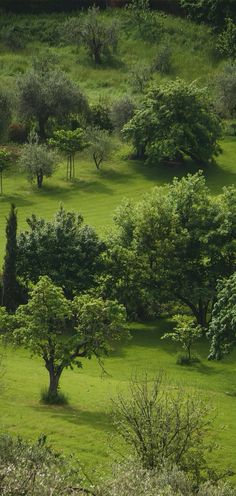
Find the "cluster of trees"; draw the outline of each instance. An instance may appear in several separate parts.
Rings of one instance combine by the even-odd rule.
[[[125,324],[126,312],[129,318],[146,318],[155,317],[164,311],[172,315],[177,305],[181,315],[174,317],[177,324],[172,334],[165,336],[179,342],[187,353],[188,362],[192,361],[192,345],[204,332],[211,340],[210,358],[220,358],[233,347],[236,338],[235,319],[235,285],[236,189],[232,187],[224,188],[222,194],[216,197],[210,196],[203,174],[198,173],[173,182],[165,187],[156,189],[137,204],[125,201],[115,213],[115,229],[103,242],[92,228],[83,224],[82,216],[73,212],[66,212],[62,206],[52,220],[48,222],[33,215],[28,221],[28,230],[17,235],[16,209],[12,205],[7,224],[7,243],[2,282],[2,305],[0,319],[2,329],[14,341],[22,344],[43,358],[50,377],[48,396],[55,399],[58,395],[59,379],[65,367],[81,366],[80,357],[89,358],[93,354],[99,358],[108,352],[113,343],[128,336]]]

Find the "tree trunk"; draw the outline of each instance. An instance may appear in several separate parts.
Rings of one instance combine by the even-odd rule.
[[[61,374],[61,371],[60,373],[56,373],[53,371],[49,371],[49,379],[50,377],[49,383],[48,394],[51,396],[57,396],[59,388],[59,382]]]
[[[38,188],[41,188],[42,187],[43,179],[43,175],[42,168],[37,174],[37,184]]]

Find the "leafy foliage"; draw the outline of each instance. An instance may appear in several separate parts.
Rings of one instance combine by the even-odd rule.
[[[212,314],[212,319],[210,324],[208,336],[211,338],[211,346],[209,358],[218,360],[231,351],[236,342],[236,272],[229,277],[230,278],[224,280],[219,283],[218,288],[216,302],[215,302]]]
[[[235,18],[236,14],[236,9],[234,0],[227,0],[227,2],[224,0],[180,0],[181,5],[189,16],[194,20],[200,20],[198,21],[208,22],[216,28],[220,28],[224,24],[227,17]]]
[[[231,64],[225,66],[224,70],[217,75],[216,80],[216,100],[215,104],[216,108],[220,115],[226,118],[234,118],[236,115],[236,64]]]
[[[110,352],[114,343],[119,341],[127,334],[125,324],[126,319],[124,307],[114,301],[92,298],[88,295],[76,296],[72,302],[65,297],[62,289],[54,285],[47,276],[42,276],[30,292],[30,298],[28,304],[19,306],[14,317],[16,327],[12,335],[14,341],[28,349],[34,354],[43,358],[50,379],[48,396],[57,399],[60,378],[64,368],[82,367],[81,358],[91,358],[93,354],[98,358]]]
[[[223,31],[219,37],[218,44],[218,48],[220,52],[224,56],[227,58],[232,59],[230,60],[235,61],[236,57],[236,24],[231,20],[233,19],[228,18],[226,22],[226,26],[224,31]]]
[[[29,230],[20,234],[17,241],[18,245],[18,255],[17,268],[18,274],[26,280],[37,282],[40,275],[48,275],[57,284],[63,287],[67,295],[71,297],[74,292],[80,292],[88,289],[95,284],[95,275],[100,272],[102,266],[101,261],[101,254],[104,249],[104,245],[99,238],[94,229],[86,225],[82,226],[83,220],[82,216],[73,212],[66,212],[62,205],[51,221],[46,221],[33,215],[31,218],[27,219]]]
[[[2,142],[6,136],[7,135],[7,131],[11,116],[11,106],[9,97],[4,90],[0,88],[0,142]]]
[[[9,311],[15,311],[18,302],[19,296],[19,287],[16,276],[17,245],[16,239],[17,233],[17,213],[15,205],[11,204],[9,215],[7,219],[6,232],[6,251],[4,261],[2,279],[2,303],[5,308]]]
[[[126,139],[132,142],[137,154],[139,158],[146,157],[148,161],[156,164],[161,161],[180,160],[187,156],[198,162],[206,163],[221,151],[217,141],[221,135],[221,128],[219,120],[215,114],[207,95],[206,90],[198,88],[194,82],[190,84],[178,79],[171,82],[153,87],[144,98],[142,103],[142,107],[136,111],[134,117],[124,126],[123,134]]]
[[[93,60],[95,64],[100,65],[104,59],[109,59],[113,55],[117,48],[118,40],[118,31],[117,24],[113,21],[109,26],[101,20],[99,7],[92,6],[94,7],[89,8],[87,15],[83,23],[81,33],[81,42],[84,46],[88,53],[89,57]]]
[[[176,323],[173,332],[166,333],[161,339],[170,339],[175,342],[180,343],[182,347],[187,354],[187,357],[189,364],[193,361],[192,350],[193,345],[202,335],[203,330],[190,316],[186,315],[176,315],[172,318]]]
[[[80,152],[88,146],[88,144],[84,130],[80,128],[73,130],[59,130],[53,133],[53,137],[48,142],[50,146],[56,147],[60,151],[66,155],[67,159],[67,179],[71,179],[75,177],[75,165],[74,160],[76,152]]]
[[[89,138],[90,142],[89,151],[94,161],[97,170],[100,170],[101,164],[109,158],[112,150],[111,138],[108,132],[104,130],[94,128],[89,131]]]

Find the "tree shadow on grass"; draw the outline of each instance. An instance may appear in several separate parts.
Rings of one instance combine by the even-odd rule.
[[[64,406],[40,405],[31,407],[39,413],[48,417],[50,414],[50,418],[57,420],[62,420],[69,423],[76,425],[85,426],[90,426],[97,430],[108,431],[108,430],[112,431],[112,426],[111,415],[104,411],[97,411],[81,410],[78,408],[73,407],[69,405]]]
[[[0,203],[7,204],[13,203],[17,206],[15,207],[26,207],[34,204],[35,202],[31,200],[33,199],[28,199],[24,196],[16,194],[14,195],[4,195],[0,196]]]
[[[56,185],[50,184],[45,184],[40,193],[35,187],[34,192],[39,192],[41,197],[48,196],[52,197],[56,197],[60,200],[66,198],[67,196],[71,196],[71,194],[78,193],[86,191],[86,193],[106,194],[109,195],[113,194],[113,190],[106,185],[98,181],[87,181],[76,179],[70,183],[65,183],[65,186]]]

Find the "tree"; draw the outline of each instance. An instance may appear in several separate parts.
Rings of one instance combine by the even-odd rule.
[[[203,332],[202,327],[198,325],[194,319],[187,315],[176,315],[172,318],[176,323],[173,332],[170,332],[163,335],[162,339],[170,339],[175,342],[180,343],[182,347],[187,354],[187,358],[189,365],[193,360],[192,351],[192,347],[195,342],[201,337]]]
[[[74,212],[68,212],[61,206],[52,219],[47,221],[34,215],[27,219],[28,229],[19,235],[17,241],[18,247],[17,270],[18,275],[26,281],[30,280],[36,283],[40,275],[47,275],[57,284],[63,288],[67,296],[72,297],[73,294],[87,290],[96,285],[96,277],[102,269],[102,262],[101,255],[105,248],[105,244],[101,241],[93,228],[87,225],[83,225],[83,216]]]
[[[227,17],[236,18],[236,9],[234,0],[227,0],[227,2],[224,0],[180,0],[180,4],[186,12],[194,21],[198,20],[199,21],[208,22],[218,29],[223,26]]]
[[[54,285],[48,276],[42,276],[31,291],[29,302],[25,305],[21,305],[16,312],[16,317],[17,326],[13,334],[13,339],[27,348],[34,354],[41,357],[49,374],[49,380],[48,399],[57,401],[60,377],[65,368],[82,367],[81,358],[90,358],[94,355],[99,359],[110,352],[114,343],[119,342],[126,333],[125,323],[126,319],[124,307],[113,301],[92,298],[88,295],[77,296],[71,301],[66,299],[61,288]]]
[[[33,67],[26,72],[18,81],[18,85],[20,105],[20,112],[25,118],[35,121],[37,125],[40,138],[44,140],[46,136],[46,127],[50,118],[53,118],[61,122],[72,112],[85,113],[87,110],[87,101],[78,86],[73,83],[64,72],[51,63],[47,63],[47,60],[43,59],[36,62]]]
[[[4,90],[0,88],[0,142],[2,142],[6,136],[8,128],[8,126],[10,122],[11,114],[11,109],[10,102],[9,98]]]
[[[67,179],[70,180],[75,177],[75,154],[81,151],[89,145],[86,140],[85,133],[82,128],[78,128],[74,130],[59,130],[55,132],[53,136],[49,141],[49,145],[56,147],[60,151],[66,155],[67,159]]]
[[[114,101],[111,108],[111,120],[113,124],[114,128],[120,132],[121,130],[128,121],[133,117],[135,109],[135,105],[133,101],[128,95],[124,95],[119,99]]]
[[[17,233],[17,211],[15,205],[11,204],[9,215],[7,219],[6,230],[6,250],[3,268],[2,283],[2,304],[9,312],[14,312],[17,306],[18,292],[18,286],[16,274],[17,252],[17,243],[16,239]]]
[[[99,65],[102,63],[103,59],[109,57],[114,53],[117,48],[118,40],[118,34],[117,25],[114,21],[109,25],[100,19],[100,12],[99,7],[92,6],[94,7],[89,8],[81,30],[81,41],[88,53],[89,57],[93,60],[95,64]]]
[[[57,166],[58,158],[55,153],[51,150],[44,144],[40,144],[36,133],[32,132],[29,137],[28,143],[23,146],[20,157],[19,162],[20,168],[27,173],[28,179],[31,183],[36,179],[37,184],[38,188],[42,188],[44,177],[51,177]]]
[[[219,360],[223,358],[223,356],[231,351],[236,342],[236,271],[230,277],[219,282],[216,300],[213,308],[212,317],[209,328],[208,336],[211,340],[211,345],[209,359],[215,359]]]
[[[128,15],[128,23],[132,31],[132,33],[136,31],[141,38],[151,42],[155,42],[159,40],[162,28],[160,21],[156,14],[150,7],[150,0],[130,0],[126,7],[126,11]]]
[[[188,395],[179,387],[173,391],[164,384],[163,378],[160,374],[153,381],[149,381],[147,375],[140,379],[131,379],[128,398],[121,392],[113,402],[114,418],[114,424],[127,449],[129,447],[133,458],[139,461],[143,468],[149,470],[161,470],[166,466],[170,470],[176,466],[193,477],[195,482],[199,483],[204,472],[208,470],[206,459],[207,446],[206,439],[211,423],[209,416],[210,410],[208,405],[194,395]]]
[[[227,58],[231,59],[232,63],[236,58],[236,25],[232,20],[231,18],[227,18],[225,30],[220,34],[218,41],[218,45],[217,45],[219,50],[222,55],[227,57]]]
[[[229,118],[235,118],[236,114],[236,64],[229,64],[231,65],[226,65],[222,72],[219,73],[216,78],[216,99],[215,106],[217,111],[222,117]]]
[[[111,243],[111,250],[120,246],[132,252],[133,258],[136,262],[137,272],[143,264],[145,273],[143,279],[142,292],[136,287],[141,300],[144,291],[149,298],[145,297],[147,313],[156,308],[156,312],[160,311],[160,305],[169,303],[178,302],[189,308],[199,324],[206,328],[211,317],[212,308],[215,300],[217,282],[219,278],[228,277],[236,270],[235,241],[236,231],[236,191],[234,187],[224,188],[222,194],[217,197],[212,197],[206,185],[202,172],[194,175],[188,175],[180,180],[174,179],[172,183],[162,188],[155,188],[151,194],[145,195],[144,199],[136,204],[124,202],[116,212],[115,219],[117,230],[114,239]],[[114,282],[113,291],[119,281],[119,274],[113,272]]]
[[[221,126],[218,118],[215,114],[207,95],[206,89],[199,89],[195,83],[188,84],[184,81],[179,79],[153,87],[144,98],[141,108],[136,111],[133,118],[123,127],[123,134],[126,139],[132,142],[138,158],[147,158],[149,162],[156,163],[174,160],[180,162],[186,155],[201,164],[206,163],[220,153],[220,147],[218,141],[221,135]]]
[[[108,132],[104,130],[98,129],[91,129],[89,133],[89,138],[90,142],[89,151],[94,161],[97,170],[100,170],[101,164],[109,158],[111,153],[112,147],[111,139]]]
[[[11,158],[11,153],[2,148],[1,150],[0,148],[0,193],[2,196],[3,192],[3,172],[7,169],[8,169]]]

